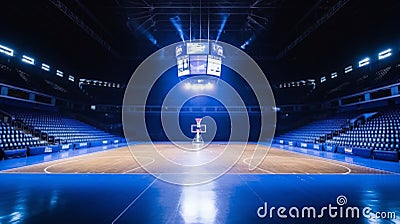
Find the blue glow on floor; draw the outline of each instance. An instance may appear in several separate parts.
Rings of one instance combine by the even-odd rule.
[[[197,186],[183,187],[166,183],[147,174],[29,174],[14,174],[0,173],[0,223],[39,223],[43,224],[52,223],[154,223],[311,223],[400,223],[400,175],[303,175],[227,174],[210,183]],[[257,215],[257,209],[266,202],[271,206],[295,206],[299,207],[312,206],[319,208],[329,204],[335,205],[337,197],[341,195],[346,196],[348,206],[371,207],[374,212],[380,211],[395,212],[397,219],[375,220],[363,218],[350,220],[328,218],[303,220],[283,219],[277,217],[260,219]],[[285,146],[284,149],[345,162],[399,172],[399,163],[380,161],[312,150],[307,150]],[[0,169],[6,169],[100,151],[113,149],[98,147],[92,148],[2,161],[0,165]]]
[[[318,208],[330,204],[336,205],[336,200],[339,195],[347,196],[347,206],[369,206],[375,211],[394,211],[400,218],[400,195],[399,191],[400,175],[242,175],[228,174],[210,183],[196,186],[185,187],[169,184],[146,174],[129,175],[69,174],[0,174],[1,183],[0,194],[0,223],[76,223],[137,223],[299,223],[301,220],[281,219],[275,216],[271,219],[267,218],[262,219],[257,216],[257,210],[265,201],[271,206],[314,206]],[[374,223],[365,218],[348,220],[325,217],[321,219],[310,219],[301,223]],[[394,220],[386,220],[377,223],[398,223],[399,219]]]

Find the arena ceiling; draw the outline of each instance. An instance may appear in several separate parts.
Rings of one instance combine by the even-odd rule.
[[[396,0],[368,1],[362,0],[195,0],[188,1],[136,0],[106,0],[102,1],[84,0],[58,0],[36,1],[14,0],[3,4],[0,24],[2,29],[1,40],[16,49],[27,51],[54,64],[60,64],[88,78],[127,80],[137,64],[153,52],[166,45],[182,40],[204,38],[217,39],[241,47],[260,63],[272,81],[288,81],[297,79],[317,77],[320,73],[356,60],[365,53],[378,50],[386,44],[398,44],[400,39],[397,27],[400,27],[400,2]]]

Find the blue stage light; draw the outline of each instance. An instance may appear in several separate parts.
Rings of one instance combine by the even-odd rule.
[[[23,55],[22,60],[23,62],[33,65],[35,64],[35,60],[32,58],[25,55]]]
[[[154,37],[154,36],[149,33],[148,33],[146,34],[145,34],[148,39],[153,45],[158,46],[157,41]]]
[[[183,42],[184,40],[185,42],[184,37],[183,31],[181,18],[179,16],[175,16],[175,17],[170,18],[171,23],[173,24],[179,34],[179,35]]]
[[[141,33],[142,34],[153,44],[158,47],[158,45],[157,41],[153,35],[148,31],[149,29],[155,26],[155,22],[153,20],[153,16],[152,16],[143,23],[140,25],[136,25],[138,24],[134,23],[136,27],[135,32]],[[147,28],[144,26],[150,22],[152,22],[152,24],[148,25]]]
[[[222,22],[218,31],[217,37],[216,40],[217,41],[219,40],[221,33],[222,33],[227,21],[229,17],[229,14],[224,14],[223,17]]]
[[[148,32],[145,34],[149,40],[153,45],[158,46],[158,45],[157,41],[153,35]]]
[[[246,49],[246,48],[255,38],[255,34],[253,34],[249,39],[244,42],[245,43],[241,45],[241,49],[244,49],[242,50]]]
[[[281,109],[282,108],[276,107],[272,107],[273,110],[277,112],[279,112]]]

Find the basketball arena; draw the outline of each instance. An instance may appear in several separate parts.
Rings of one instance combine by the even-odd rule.
[[[256,223],[400,223],[400,31],[400,2],[394,0],[372,1],[350,0],[215,0],[168,1],[150,0],[60,0],[28,1],[17,0],[2,3],[0,19],[0,224],[16,223]]]

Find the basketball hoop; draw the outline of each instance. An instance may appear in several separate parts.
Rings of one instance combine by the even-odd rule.
[[[202,120],[202,118],[195,118],[198,128],[199,127]]]
[[[204,141],[201,135],[202,133],[206,133],[206,125],[203,125],[201,124],[202,118],[195,118],[196,124],[197,125],[191,125],[191,133],[196,133],[196,134],[192,142],[192,144],[197,146],[199,145],[203,145],[204,143]]]

